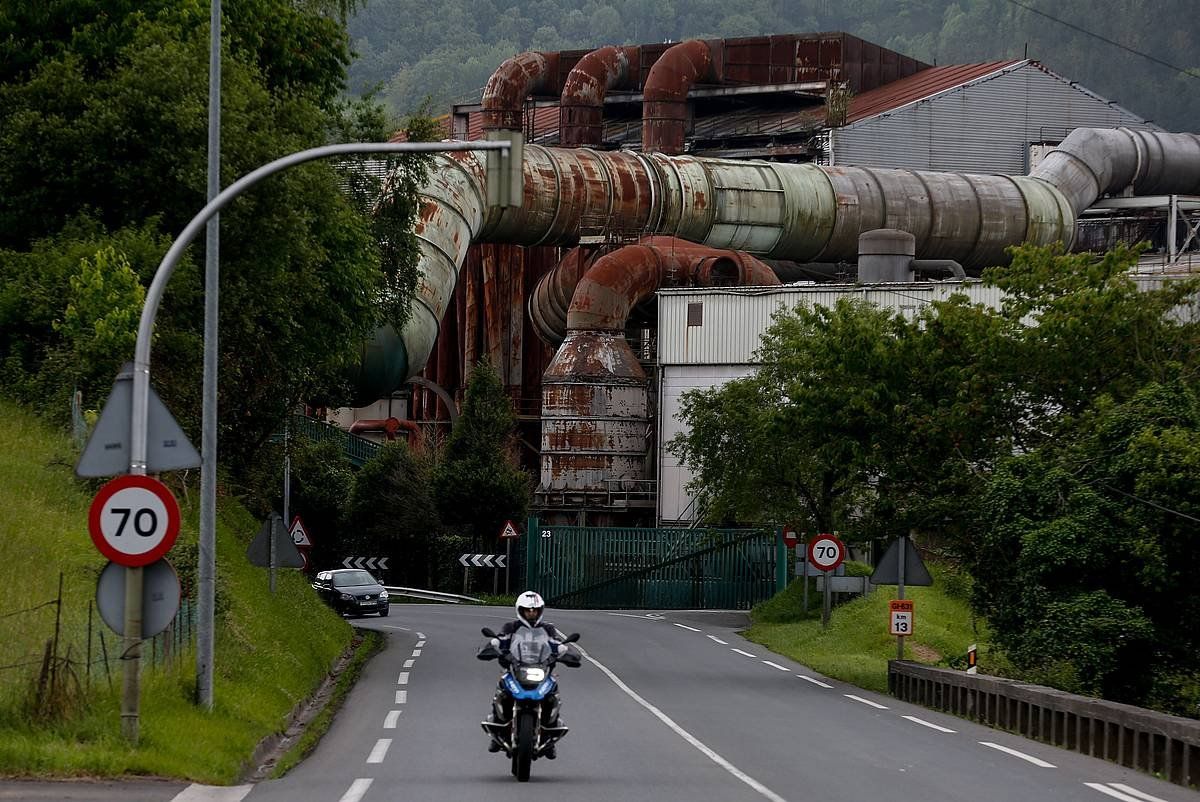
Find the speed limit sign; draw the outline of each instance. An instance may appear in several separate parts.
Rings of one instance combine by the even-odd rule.
[[[111,480],[102,487],[92,502],[89,513],[89,533],[98,550],[112,562],[129,567],[145,566],[163,557],[173,545],[180,531],[180,511],[176,500],[169,490],[158,480],[143,475],[124,475]]]
[[[841,540],[831,534],[820,534],[808,543],[808,559],[810,564],[819,571],[833,571],[842,563],[846,555],[846,548]]]

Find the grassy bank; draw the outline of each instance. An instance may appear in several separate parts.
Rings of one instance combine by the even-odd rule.
[[[260,525],[233,499],[221,498],[218,510],[214,710],[202,711],[192,703],[195,679],[194,637],[183,619],[171,633],[144,643],[140,744],[130,748],[120,736],[119,698],[121,682],[119,640],[100,620],[93,606],[98,575],[106,564],[87,535],[87,510],[98,483],[81,483],[73,477],[74,450],[68,439],[19,407],[0,400],[0,644],[0,775],[161,775],[211,783],[236,781],[258,740],[281,728],[291,709],[314,690],[351,639],[351,627],[320,603],[299,571],[279,571],[276,594],[269,594],[266,571],[249,565],[244,552]],[[196,559],[198,471],[165,477],[184,510],[184,528],[168,559],[176,566],[187,593],[194,580]]]
[[[888,601],[896,598],[895,587],[887,587],[834,608],[829,629],[822,629],[819,610],[820,595],[810,591],[810,611],[804,612],[802,603],[803,585],[797,580],[786,590],[755,608],[751,615],[755,623],[745,634],[747,638],[806,665],[825,675],[876,691],[887,692],[887,660],[896,658],[896,638],[888,634]],[[926,588],[906,588],[905,596],[915,602],[914,635],[906,639],[906,658],[928,664],[962,666],[968,645],[979,644],[982,666],[992,653],[989,647],[989,634],[983,622],[974,622],[965,600],[948,594],[946,588],[955,586],[954,577],[932,566],[935,584]]]

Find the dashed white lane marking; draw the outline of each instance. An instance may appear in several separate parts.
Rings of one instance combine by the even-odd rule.
[[[797,677],[823,688],[832,689],[833,686],[809,676],[797,674]]]
[[[412,668],[416,660],[411,658],[404,662],[403,668],[408,669]]]
[[[634,691],[609,669],[580,648],[581,654],[601,671],[619,688],[683,739],[727,772],[772,802],[787,802],[785,799],[739,769],[679,725],[659,709]]]
[[[399,705],[401,704],[405,704],[407,700],[407,691],[403,690],[397,690],[395,697],[395,703]]]
[[[376,743],[366,761],[369,764],[375,764],[382,763],[392,742],[391,738],[380,738]]]
[[[415,658],[421,656],[422,652],[422,650],[418,648],[414,648],[413,652],[412,653],[412,657]]]
[[[956,731],[924,720],[914,716],[908,715],[903,715],[902,718],[931,729],[945,733],[955,733]]]
[[[1094,789],[1121,799],[1139,802],[1168,802],[1159,797],[1148,794],[1125,784],[1119,783],[1109,783],[1107,788],[1099,783],[1085,783],[1085,785]],[[1124,796],[1113,793],[1110,789],[1114,789],[1118,792],[1123,792]]]
[[[419,648],[424,646],[425,645],[425,641],[423,640],[419,640],[415,645],[415,647]]]
[[[755,655],[737,648],[732,648],[731,651],[738,653],[747,657],[753,658],[757,659]]]
[[[708,638],[719,644],[724,645],[728,645],[728,643],[715,636],[711,635],[707,635]]]
[[[845,697],[877,709],[881,709],[885,710],[890,708],[886,706],[864,698],[850,694],[844,694]]]
[[[422,640],[426,638],[425,634],[420,632],[417,632],[417,637]]]
[[[360,778],[355,780],[345,794],[340,798],[339,802],[360,802],[366,792],[372,784],[373,780],[369,778]]]
[[[1001,751],[1024,760],[1038,766],[1046,768],[1056,768],[1055,765],[1012,748],[991,742],[979,742],[981,745]]]
[[[240,802],[252,789],[253,785],[225,786],[210,786],[198,784],[191,784],[174,797],[170,802]]]
[[[410,672],[404,671],[399,674],[397,684],[402,685],[406,685],[409,680]]]
[[[773,662],[766,660],[761,660],[764,664],[779,670],[787,672],[790,672],[790,669]]]
[[[680,628],[694,632],[701,632],[701,630],[679,623],[674,623],[673,621],[673,625]]]
[[[386,729],[395,729],[402,711],[400,710],[392,710],[387,715],[383,727]]]

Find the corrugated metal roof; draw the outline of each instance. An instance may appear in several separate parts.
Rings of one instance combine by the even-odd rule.
[[[954,65],[931,67],[878,88],[870,90],[852,98],[847,117],[847,124],[891,111],[961,86],[1023,62],[1019,59],[976,64]]]

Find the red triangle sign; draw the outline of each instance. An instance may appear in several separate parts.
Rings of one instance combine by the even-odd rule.
[[[499,536],[501,539],[512,538],[519,538],[520,534],[515,527],[512,521],[506,521],[505,525]]]
[[[295,516],[289,531],[289,533],[295,545],[299,548],[311,548],[312,544],[311,540],[299,516]]]

